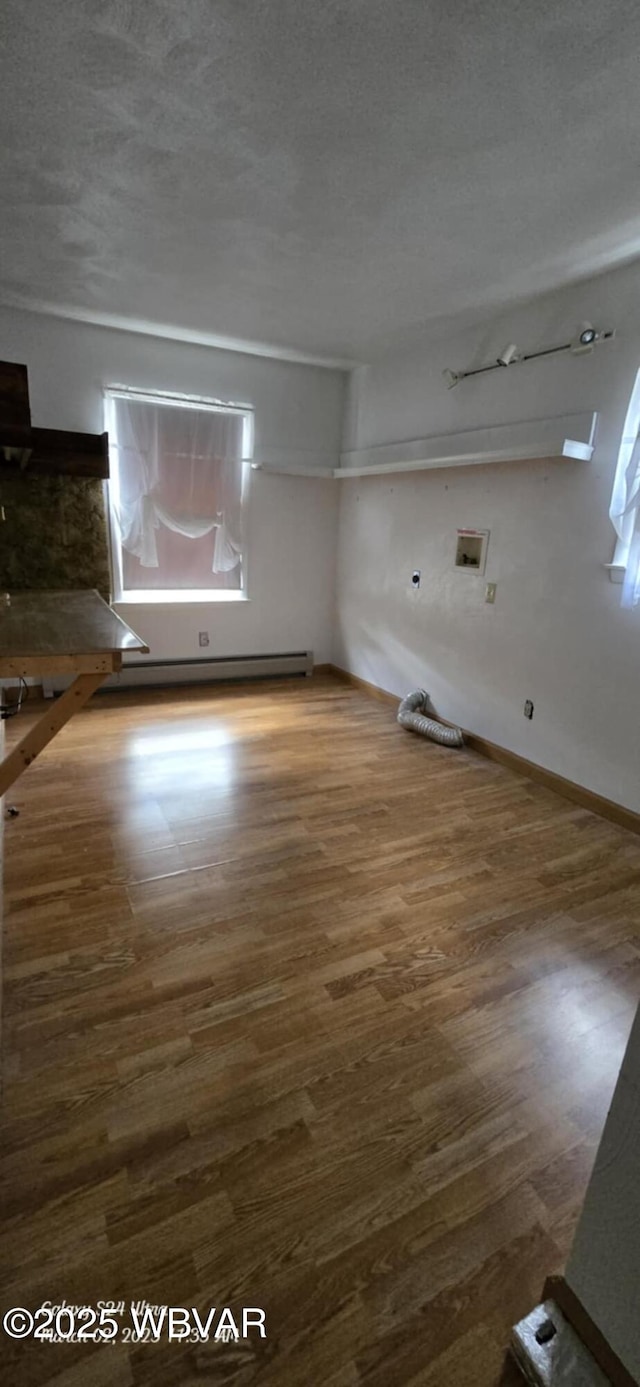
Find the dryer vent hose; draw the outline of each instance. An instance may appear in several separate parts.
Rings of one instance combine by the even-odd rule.
[[[463,738],[462,731],[457,727],[449,727],[425,715],[429,700],[429,694],[424,690],[416,690],[403,699],[398,710],[397,721],[404,727],[422,735],[440,744],[453,747],[459,747],[463,745]]]

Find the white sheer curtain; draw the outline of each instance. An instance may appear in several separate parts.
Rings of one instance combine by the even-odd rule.
[[[623,551],[626,568],[622,594],[622,606],[628,608],[635,607],[640,601],[640,376],[639,372],[627,414],[619,456],[610,509],[610,517],[620,540],[618,548]]]
[[[197,542],[211,535],[209,572],[215,575],[231,573],[242,561],[241,509],[244,414],[115,396],[112,400],[113,431],[109,446],[116,451],[119,495],[115,509],[122,549],[145,569],[158,569],[161,531]],[[163,564],[179,565],[179,545],[173,547],[163,535]],[[173,576],[166,586],[189,586]]]

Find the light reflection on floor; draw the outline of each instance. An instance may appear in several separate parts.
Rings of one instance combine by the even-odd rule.
[[[125,765],[130,789],[146,790],[152,785],[156,794],[176,792],[210,787],[219,791],[229,789],[237,777],[237,742],[224,725],[213,726],[206,724],[195,726],[191,722],[183,728],[173,723],[152,733],[133,734],[127,741]]]
[[[178,753],[183,754],[188,752],[231,746],[234,739],[223,726],[212,727],[205,725],[195,728],[176,730],[175,724],[171,724],[170,729],[150,734],[135,735],[127,740],[127,751],[133,756],[151,756],[159,754]]]

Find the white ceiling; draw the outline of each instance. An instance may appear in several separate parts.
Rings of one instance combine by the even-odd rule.
[[[4,135],[0,158],[0,298],[99,319],[161,325],[204,340],[235,338],[332,358],[368,360],[412,335],[427,321],[505,303],[640,255],[640,205],[638,197],[640,5],[633,0],[291,0],[4,0],[0,105]]]

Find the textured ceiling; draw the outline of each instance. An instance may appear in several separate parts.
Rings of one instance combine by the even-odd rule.
[[[640,5],[632,0],[268,0],[3,0],[0,297],[7,301],[53,306],[92,317],[154,323],[206,337],[258,341],[318,355],[365,360],[415,334],[426,321],[504,303],[640,255],[640,208],[638,196]]]

